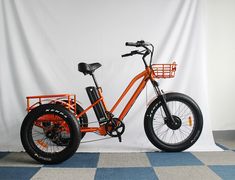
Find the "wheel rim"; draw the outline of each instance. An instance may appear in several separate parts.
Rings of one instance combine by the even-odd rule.
[[[34,146],[36,148],[46,153],[50,153],[52,154],[61,152],[66,149],[70,142],[70,132],[68,124],[59,116],[54,114],[47,114],[39,117],[33,122],[32,127],[31,135]]]
[[[172,115],[172,117],[177,121],[176,125],[173,125],[168,121],[162,106],[157,107],[153,118],[153,122],[152,120],[153,126],[152,125],[156,138],[157,138],[162,142],[165,144],[169,145],[173,145],[180,144],[186,141],[190,138],[191,135],[194,131],[195,124],[193,111],[184,103],[179,101],[169,101],[168,100],[167,105]]]

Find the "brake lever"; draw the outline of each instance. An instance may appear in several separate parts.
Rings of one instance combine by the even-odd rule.
[[[138,54],[142,54],[140,51],[136,50],[134,51],[130,51],[132,52],[122,55],[121,56],[121,57],[125,57],[132,56]]]
[[[139,51],[138,50],[134,50],[133,52],[132,50],[130,54],[135,55],[135,54],[139,54]]]

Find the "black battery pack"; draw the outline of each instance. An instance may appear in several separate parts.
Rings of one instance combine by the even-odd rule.
[[[100,123],[104,122],[106,120],[106,116],[104,107],[102,103],[100,102],[94,106],[93,107],[95,114],[99,122]],[[91,104],[95,103],[100,97],[98,91],[96,87],[92,86],[88,87],[86,87],[86,91],[90,100]]]

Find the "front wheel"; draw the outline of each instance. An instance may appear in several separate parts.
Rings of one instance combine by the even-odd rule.
[[[200,135],[202,130],[203,124],[203,117],[200,109],[196,102],[188,96],[180,93],[168,93],[164,95],[165,97],[167,106],[170,112],[173,119],[174,119],[174,123],[166,117],[160,98],[155,99],[150,105],[145,113],[144,126],[146,134],[151,143],[156,147],[164,151],[173,152],[182,151],[192,146],[196,142]]]

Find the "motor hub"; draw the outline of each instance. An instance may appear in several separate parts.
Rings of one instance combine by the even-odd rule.
[[[173,117],[174,121],[171,120],[166,117],[164,119],[165,123],[170,129],[175,130],[179,129],[181,127],[182,123],[181,119],[177,116],[173,115],[172,114],[172,119]]]

